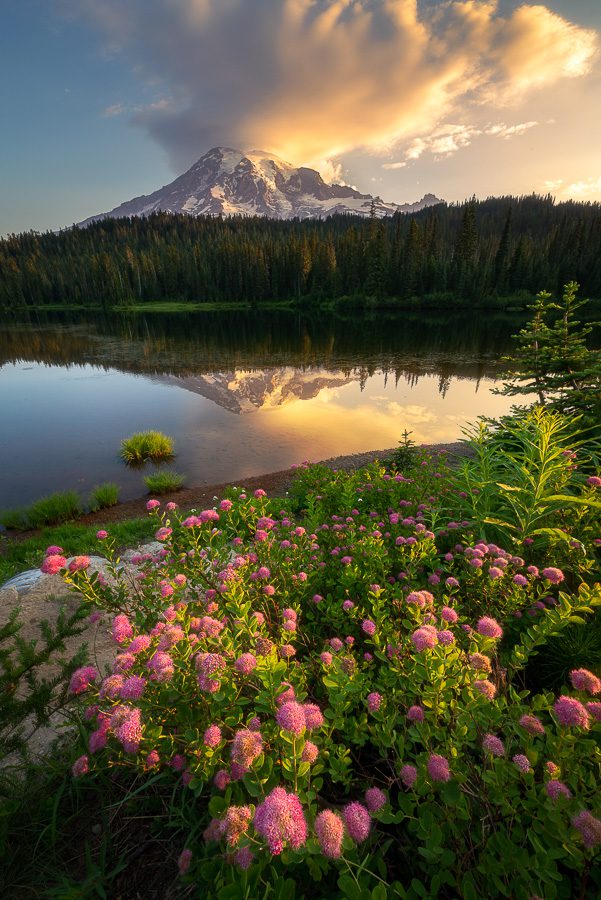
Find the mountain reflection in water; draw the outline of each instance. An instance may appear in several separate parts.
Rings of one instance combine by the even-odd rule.
[[[142,473],[127,471],[117,458],[121,439],[134,431],[154,427],[174,436],[178,456],[173,467],[187,475],[189,483],[231,480],[282,468],[306,458],[317,459],[350,452],[394,446],[407,427],[418,442],[458,440],[462,424],[482,414],[498,415],[509,409],[509,399],[490,395],[500,356],[510,348],[510,336],[520,325],[486,312],[450,320],[405,314],[342,319],[331,316],[308,317],[288,312],[232,311],[217,313],[92,316],[57,314],[31,315],[28,321],[9,322],[0,333],[0,409],[4,426],[0,441],[0,464],[5,477],[0,493],[0,507],[26,503],[49,491],[77,487],[83,494],[100,481],[111,480],[121,484],[123,498],[143,494]]]

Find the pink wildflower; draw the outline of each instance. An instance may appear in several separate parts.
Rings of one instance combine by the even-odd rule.
[[[421,706],[417,705],[413,705],[408,709],[407,714],[407,719],[411,722],[416,722],[420,723],[424,721],[424,710]]]
[[[301,803],[297,796],[292,793],[288,794],[282,787],[275,787],[257,808],[253,820],[255,829],[267,842],[270,852],[274,855],[279,855],[288,843],[292,849],[297,849],[306,843],[307,831],[307,826]]]
[[[438,639],[436,629],[430,625],[423,625],[416,630],[411,636],[411,640],[416,650],[420,652],[424,650],[433,648],[438,643]]]
[[[89,760],[87,755],[82,755],[77,759],[73,765],[71,770],[74,777],[80,777],[85,774],[89,773]]]
[[[481,694],[487,698],[485,699],[492,700],[496,696],[497,690],[496,686],[491,681],[484,679],[476,680],[473,684],[474,689]]]
[[[369,712],[375,712],[379,710],[382,702],[382,695],[376,692],[373,692],[367,695],[367,704]]]
[[[502,638],[503,630],[496,621],[496,620],[490,617],[481,617],[478,622],[476,629],[480,635],[496,639]]]
[[[310,741],[306,741],[301,755],[301,762],[307,762],[311,764],[315,762],[319,753],[319,749],[314,743]]]
[[[296,649],[292,645],[288,644],[285,644],[280,647],[279,652],[280,656],[284,659],[288,659],[293,657],[296,653]]]
[[[214,778],[214,783],[218,790],[224,790],[230,782],[230,776],[226,769],[220,769],[216,774]]]
[[[294,700],[284,703],[277,712],[276,719],[278,724],[282,729],[291,733],[297,736],[301,735],[305,730],[306,726],[305,714],[303,706]]]
[[[357,843],[361,843],[368,838],[371,827],[371,821],[369,812],[363,804],[356,802],[351,802],[344,807],[343,814],[344,820],[349,836]]]
[[[124,681],[123,675],[118,674],[115,674],[108,676],[102,681],[99,692],[99,698],[101,699],[108,698],[113,700],[119,698]]]
[[[254,855],[248,846],[238,849],[234,856],[234,861],[239,868],[245,871],[250,867],[254,859]]]
[[[572,818],[572,824],[580,833],[584,844],[587,849],[591,849],[601,843],[601,820],[597,819],[588,810],[583,810]]]
[[[136,654],[142,651],[147,649],[150,645],[152,640],[149,635],[139,635],[132,640],[127,649],[129,653]]]
[[[222,739],[221,729],[217,725],[213,724],[205,730],[203,738],[204,745],[210,748],[216,748]]]
[[[121,689],[120,694],[121,699],[135,701],[141,698],[144,692],[147,683],[145,678],[134,675],[125,680]]]
[[[502,757],[505,753],[505,749],[502,741],[496,736],[492,734],[486,734],[483,739],[482,744],[484,750],[495,756]]]
[[[112,635],[114,640],[119,644],[123,644],[131,638],[133,637],[133,629],[127,615],[119,614],[113,619],[112,628]]]
[[[305,717],[305,723],[308,731],[313,731],[321,728],[324,722],[324,717],[319,707],[316,704],[306,703],[302,706]]]
[[[567,786],[558,780],[550,780],[545,785],[545,790],[548,796],[552,801],[556,802],[559,797],[562,796],[568,799],[572,796],[571,792]]]
[[[153,768],[158,766],[160,759],[159,752],[155,749],[154,749],[148,753],[145,760],[147,768]]]
[[[126,753],[137,753],[142,736],[141,713],[140,709],[135,707],[128,710],[125,718],[116,730],[116,736],[122,745]]]
[[[184,849],[181,853],[178,859],[178,867],[180,875],[185,875],[189,870],[193,856],[192,850],[188,849]]]
[[[90,566],[90,560],[89,556],[75,556],[69,564],[68,568],[70,572],[80,571],[84,570]]]
[[[588,730],[590,722],[589,715],[585,707],[577,699],[563,695],[556,700],[554,706],[554,710],[560,724],[565,727],[581,727]]]
[[[362,622],[362,628],[363,632],[369,636],[373,636],[376,631],[376,626],[374,622],[367,619]]]
[[[244,653],[234,662],[234,667],[236,671],[243,675],[248,675],[253,671],[257,664],[256,657],[251,653]]]
[[[452,624],[458,621],[458,613],[452,608],[447,606],[443,606],[441,613],[441,618],[446,622]]]
[[[152,499],[147,502],[146,507],[148,511],[151,511],[160,507],[160,501],[159,501],[155,499]]]
[[[263,748],[263,741],[260,733],[249,729],[242,729],[237,731],[232,742],[230,754],[233,762],[247,769],[262,752]]]
[[[373,787],[366,790],[365,795],[365,803],[368,809],[371,813],[375,813],[381,810],[387,804],[387,798],[383,791],[376,787]]]
[[[490,658],[480,653],[474,653],[469,656],[469,660],[471,667],[477,671],[481,671],[489,674],[492,668]]]
[[[333,659],[332,654],[327,651],[325,651],[320,654],[320,659],[323,665],[328,666],[332,664]]]
[[[68,690],[70,694],[78,695],[86,691],[90,683],[94,682],[100,676],[94,666],[85,666],[74,671],[71,677]]]
[[[516,574],[513,578],[513,582],[516,586],[523,587],[528,586],[528,579],[524,576],[520,574]]]
[[[230,806],[226,811],[222,824],[223,833],[229,847],[235,847],[244,833],[246,833],[252,817],[252,812],[248,806]]]
[[[53,555],[46,556],[40,568],[43,573],[48,574],[57,574],[60,570],[66,566],[66,558],[61,555]]]
[[[530,735],[541,735],[545,733],[545,729],[541,721],[535,716],[526,714],[519,719],[519,723]]]
[[[451,776],[448,760],[442,756],[437,754],[430,754],[427,764],[427,769],[429,774],[433,781],[438,782],[447,782],[450,780]]]
[[[46,557],[57,555],[61,555],[65,552],[62,547],[56,545],[52,545],[47,547],[44,553]]]
[[[597,694],[601,692],[601,680],[588,670],[583,668],[570,671],[570,679],[573,686],[576,690],[584,691],[592,695]]]
[[[409,764],[402,765],[400,772],[400,776],[401,780],[406,787],[412,788],[415,783],[417,779],[417,769],[413,766]]]
[[[315,820],[315,830],[321,850],[326,857],[332,859],[336,859],[341,856],[344,833],[344,823],[338,814],[330,810],[326,809],[319,813]]]
[[[147,667],[151,672],[151,676],[152,680],[160,682],[166,682],[170,680],[173,675],[175,670],[173,660],[168,654],[162,651],[156,651],[147,663]]]
[[[560,569],[552,567],[548,567],[542,570],[542,575],[551,583],[555,585],[559,584],[564,581],[564,574]]]
[[[586,703],[586,710],[596,721],[601,722],[601,702],[593,701]]]
[[[523,754],[517,754],[512,757],[512,761],[520,771],[524,774],[528,774],[531,769],[529,760],[527,756]]]
[[[450,630],[446,629],[437,632],[438,643],[444,646],[449,646],[455,643],[455,636]]]

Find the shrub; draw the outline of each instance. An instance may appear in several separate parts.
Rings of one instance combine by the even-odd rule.
[[[216,507],[182,517],[174,504],[148,501],[164,551],[138,561],[144,576],[135,592],[101,584],[84,568],[64,575],[89,601],[115,612],[112,631],[118,653],[112,673],[87,691],[92,731],[73,772],[84,777],[104,760],[152,778],[159,773],[182,798],[171,803],[172,815],[190,830],[179,865],[216,897],[253,896],[292,894],[309,882],[320,882],[320,895],[354,897],[564,897],[599,893],[601,877],[594,860],[601,844],[598,781],[601,707],[585,690],[596,691],[594,676],[562,687],[563,700],[550,694],[528,695],[521,680],[524,667],[551,637],[601,604],[601,588],[581,582],[573,593],[561,590],[572,578],[552,565],[536,567],[528,543],[516,550],[476,540],[468,524],[441,517],[453,493],[436,457],[424,467],[424,480],[392,476],[376,465],[352,475],[309,469],[302,471],[304,520],[257,492],[234,491]],[[334,484],[342,498],[336,510]]]
[[[180,490],[185,482],[185,476],[174,472],[167,471],[157,472],[143,478],[149,493],[161,495]]]
[[[134,465],[143,463],[149,459],[155,461],[167,460],[174,456],[173,440],[163,433],[156,431],[146,431],[137,433],[122,441],[121,456],[126,463]]]
[[[95,511],[113,506],[117,504],[120,491],[120,486],[114,483],[107,482],[94,488],[91,493],[90,498],[90,507],[91,511]]]

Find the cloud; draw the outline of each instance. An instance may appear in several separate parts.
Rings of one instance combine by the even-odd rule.
[[[332,167],[343,153],[360,148],[375,152],[389,151],[401,141],[412,141],[410,159],[416,159],[427,149],[440,156],[455,152],[474,138],[467,125],[433,136],[429,132],[457,106],[516,102],[536,89],[587,73],[596,49],[597,33],[574,25],[541,5],[521,5],[503,15],[496,0],[454,0],[430,6],[411,0],[127,0],[66,0],[74,15],[84,16],[102,33],[111,53],[121,53],[146,80],[154,80],[171,99],[160,107],[148,107],[135,113],[135,122],[165,147],[179,170],[215,143],[269,150],[299,165],[327,161]]]
[[[102,113],[102,116],[106,118],[110,118],[122,115],[126,112],[126,106],[122,103],[116,103],[105,108]]]
[[[445,158],[470,145],[476,137],[484,135],[509,139],[523,134],[530,129],[540,124],[535,120],[508,126],[504,123],[490,124],[480,127],[462,124],[453,124],[449,123],[435,127],[428,136],[413,139],[404,151],[405,159],[394,163],[386,163],[382,165],[382,169],[397,169],[405,167],[409,162],[419,159],[424,153],[429,152],[437,159]]]

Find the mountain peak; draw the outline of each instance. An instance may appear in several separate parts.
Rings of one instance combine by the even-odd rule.
[[[317,170],[304,167],[296,167],[273,154],[262,150],[245,151],[235,148],[218,146],[209,150],[183,174],[170,183],[151,194],[127,201],[109,212],[91,217],[79,224],[83,226],[105,218],[144,216],[160,211],[193,215],[260,215],[279,219],[306,218],[321,218],[337,213],[356,214],[369,217],[373,203],[377,215],[384,216],[398,212],[412,212],[443,201],[428,193],[420,202],[401,205],[387,202],[344,185],[326,184]]]

